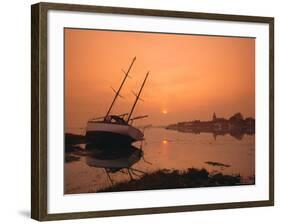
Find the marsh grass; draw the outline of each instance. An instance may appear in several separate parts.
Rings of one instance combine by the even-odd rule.
[[[140,179],[134,179],[127,182],[121,182],[109,187],[104,188],[98,191],[99,192],[129,191],[144,190],[168,189],[181,188],[209,187],[218,186],[229,186],[240,185],[242,184],[240,175],[225,175],[221,173],[210,173],[205,169],[190,168],[184,171],[172,170],[161,170],[151,173],[143,175]]]

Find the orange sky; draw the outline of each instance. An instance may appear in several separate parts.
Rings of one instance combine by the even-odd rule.
[[[121,93],[124,99],[119,98],[114,108],[113,113],[124,113],[129,111],[134,101],[134,96],[131,91],[138,91],[147,71],[151,71],[142,94],[143,102],[139,102],[134,115],[150,115],[138,124],[152,124],[156,125],[167,124],[196,119],[207,120],[211,119],[212,113],[216,112],[218,117],[228,117],[236,112],[240,112],[245,116],[255,116],[255,38],[241,38],[206,36],[190,35],[145,33],[71,29],[65,29],[65,115],[66,129],[76,127],[85,127],[87,120],[93,117],[103,116],[107,111],[114,95],[111,86],[117,90],[124,76],[122,69],[126,71],[133,57],[137,58],[130,74],[132,78],[127,80]]]

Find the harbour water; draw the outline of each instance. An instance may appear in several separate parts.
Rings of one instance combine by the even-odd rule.
[[[145,140],[141,143],[136,143],[135,146],[142,149],[144,155],[131,167],[136,170],[134,178],[140,178],[142,173],[151,173],[160,170],[172,170],[183,171],[189,168],[196,168],[200,169],[205,168],[208,172],[213,173],[218,172],[223,174],[236,175],[240,175],[243,183],[248,184],[254,184],[255,172],[255,135],[244,135],[238,139],[228,134],[216,136],[210,133],[202,133],[198,134],[181,132],[174,130],[167,130],[163,128],[156,128],[152,127],[145,130]],[[89,158],[86,156],[80,156],[79,160],[65,163],[64,176],[66,194],[77,193],[85,193],[96,192],[107,187],[123,182],[130,181],[130,175],[125,172],[110,172],[110,180],[105,169],[92,166],[89,165]]]

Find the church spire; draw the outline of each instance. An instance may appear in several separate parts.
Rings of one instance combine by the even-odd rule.
[[[217,116],[216,118],[216,113],[214,111],[213,116],[213,121],[216,120]]]

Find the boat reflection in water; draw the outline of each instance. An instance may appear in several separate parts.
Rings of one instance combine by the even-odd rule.
[[[141,158],[143,158],[143,150],[132,145],[128,146],[117,146],[109,148],[98,148],[93,144],[87,144],[85,149],[89,152],[86,161],[87,165],[91,167],[99,168],[103,168],[112,186],[113,184],[113,178],[109,175],[115,173],[120,172],[129,176],[132,181],[135,177],[139,177],[143,174],[146,174],[143,171],[133,168],[134,164],[140,161]]]

